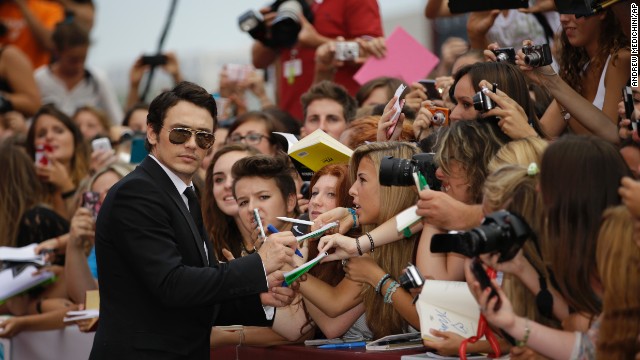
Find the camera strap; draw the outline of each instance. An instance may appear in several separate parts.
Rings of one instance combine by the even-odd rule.
[[[463,340],[459,348],[459,356],[461,360],[467,360],[467,351],[466,351],[468,343],[475,343],[479,340],[484,336],[489,343],[492,350],[492,353],[487,356],[490,358],[497,358],[501,356],[501,352],[499,344],[492,330],[488,325],[486,320],[483,314],[480,314],[478,325],[477,334],[468,338]],[[486,272],[490,279],[496,279],[496,272],[492,267],[487,267]]]

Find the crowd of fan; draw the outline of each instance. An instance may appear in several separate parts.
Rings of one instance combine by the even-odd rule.
[[[211,347],[233,344],[266,345],[300,342],[309,338],[360,337],[371,339],[421,329],[412,293],[396,283],[407,263],[412,261],[427,279],[467,281],[485,317],[497,330],[501,350],[516,358],[627,359],[640,357],[640,138],[630,125],[640,112],[640,89],[633,87],[634,112],[629,120],[619,91],[630,81],[630,2],[624,1],[592,16],[579,18],[555,12],[553,1],[538,0],[528,11],[500,10],[467,14],[467,40],[451,37],[442,44],[440,65],[427,77],[435,79],[442,99],[429,98],[423,84],[411,83],[398,100],[393,93],[404,80],[385,76],[358,86],[351,76],[368,57],[385,57],[386,49],[377,1],[326,0],[314,3],[314,24],[303,18],[298,42],[292,49],[276,49],[256,40],[250,52],[256,68],[275,67],[276,100],[268,95],[262,70],[252,69],[240,78],[222,69],[216,96],[220,98],[215,143],[196,178],[205,226],[218,259],[226,261],[253,253],[260,244],[252,210],[257,207],[264,222],[282,231],[301,231],[277,217],[305,218],[315,222],[312,228],[339,219],[341,232],[303,243],[301,263],[328,249],[331,260],[312,269],[300,283],[293,304],[278,309],[272,321],[257,318],[240,333],[211,328]],[[0,2],[0,44],[0,245],[18,247],[38,243],[37,252],[46,250],[57,282],[8,299],[0,308],[0,314],[13,315],[0,323],[0,337],[12,337],[21,332],[61,328],[65,314],[84,305],[86,291],[100,288],[93,247],[95,216],[81,204],[84,191],[98,192],[102,201],[110,187],[131,171],[132,140],[146,136],[146,105],[139,102],[138,86],[150,67],[140,57],[132,65],[126,106],[120,105],[106,75],[85,65],[95,8],[91,1],[62,1],[17,0]],[[484,216],[503,208],[522,216],[536,233],[511,261],[500,262],[495,254],[482,255],[484,264],[503,273],[500,309],[468,270],[471,260],[458,254],[430,252],[432,236],[452,230],[469,230],[481,224]],[[320,128],[355,151],[349,163],[322,167],[306,185],[287,157],[276,132],[292,133],[301,138]],[[442,187],[418,191],[412,186],[383,186],[379,180],[380,164],[386,156],[408,159],[421,152],[435,152],[436,176]],[[525,65],[522,45],[552,43],[554,64],[536,68]],[[430,333],[444,340],[424,342],[442,354],[457,354],[462,337],[433,329]],[[395,215],[415,204],[422,219],[407,235],[397,233]],[[346,39],[358,42],[360,57],[354,61],[335,61],[336,43]],[[183,81],[176,54],[168,53],[162,68],[178,83]],[[511,45],[518,50],[515,65],[497,61],[493,50]],[[451,16],[442,0],[428,0],[425,17]],[[473,107],[476,93],[489,97],[496,106],[485,112]],[[468,345],[469,352],[494,352],[488,341]],[[441,124],[434,115],[435,106],[450,109],[449,121]],[[389,136],[396,99],[403,108],[396,128]],[[108,137],[113,149],[92,149],[91,141]],[[298,60],[301,72],[282,73]],[[250,108],[247,94],[258,99],[259,108]],[[274,17],[270,9],[261,9],[267,22]],[[223,313],[214,325],[228,325]],[[520,340],[519,346],[510,344],[508,337]]]

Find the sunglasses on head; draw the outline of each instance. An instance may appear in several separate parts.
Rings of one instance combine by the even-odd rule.
[[[210,149],[213,144],[215,140],[215,136],[211,133],[206,131],[187,128],[173,128],[169,130],[169,139],[171,143],[176,144],[182,144],[186,143],[190,139],[193,134],[195,134],[195,141],[198,147],[202,149]]]

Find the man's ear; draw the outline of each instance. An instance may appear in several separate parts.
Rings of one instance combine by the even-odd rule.
[[[147,136],[147,139],[149,143],[152,147],[156,145],[158,141],[158,134],[154,131],[152,126],[151,124],[147,124],[147,128],[146,132]]]

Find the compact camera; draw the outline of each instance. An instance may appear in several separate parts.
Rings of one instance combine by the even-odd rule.
[[[626,119],[630,119],[631,123],[628,127],[629,130],[637,130],[638,123],[638,119],[633,119],[634,105],[632,88],[628,86],[622,87],[622,93]]]
[[[538,45],[526,46],[521,49],[525,55],[524,60],[525,64],[532,67],[539,67],[549,65],[553,62],[552,56],[550,48],[548,44]]]
[[[341,61],[352,61],[356,60],[359,56],[359,44],[356,42],[345,41],[343,42],[336,42],[335,47],[335,59]]]
[[[294,46],[297,41],[301,26],[299,14],[303,14],[309,22],[313,23],[313,14],[311,9],[305,0],[277,0],[269,6],[272,12],[276,12],[276,16],[271,24],[271,28],[268,29],[261,13],[255,10],[249,10],[239,16],[238,21],[240,29],[270,48],[290,48]]]
[[[414,288],[418,288],[424,285],[424,278],[419,271],[413,264],[409,263],[405,269],[404,273],[400,275],[398,279],[400,284],[404,289],[408,290]]]
[[[474,94],[472,99],[474,107],[477,111],[482,112],[486,112],[494,108],[496,106],[493,102],[490,97],[481,90]],[[497,91],[497,84],[493,83],[492,93]]]
[[[425,178],[430,189],[435,190],[439,190],[442,184],[435,174],[437,167],[434,160],[435,153],[422,153],[413,155],[412,159],[399,159],[389,156],[383,158],[380,165],[379,178],[380,184],[384,186],[410,186],[415,185],[413,177],[413,173],[419,171]]]
[[[435,253],[442,253],[453,252],[461,254],[467,257],[475,257],[481,254],[492,253],[500,253],[499,262],[511,260],[523,246],[526,239],[534,235],[528,224],[518,215],[509,212],[505,210],[501,210],[487,215],[481,225],[467,232],[434,235],[431,244],[431,251]]]
[[[434,107],[429,107],[429,109],[432,113],[433,114],[432,118],[432,122],[436,125],[441,126],[447,126],[449,123],[449,108],[439,107],[432,106]]]
[[[508,48],[501,48],[493,50],[492,51],[496,56],[496,61],[499,62],[506,63],[515,64],[516,54],[515,50],[512,46]]]

